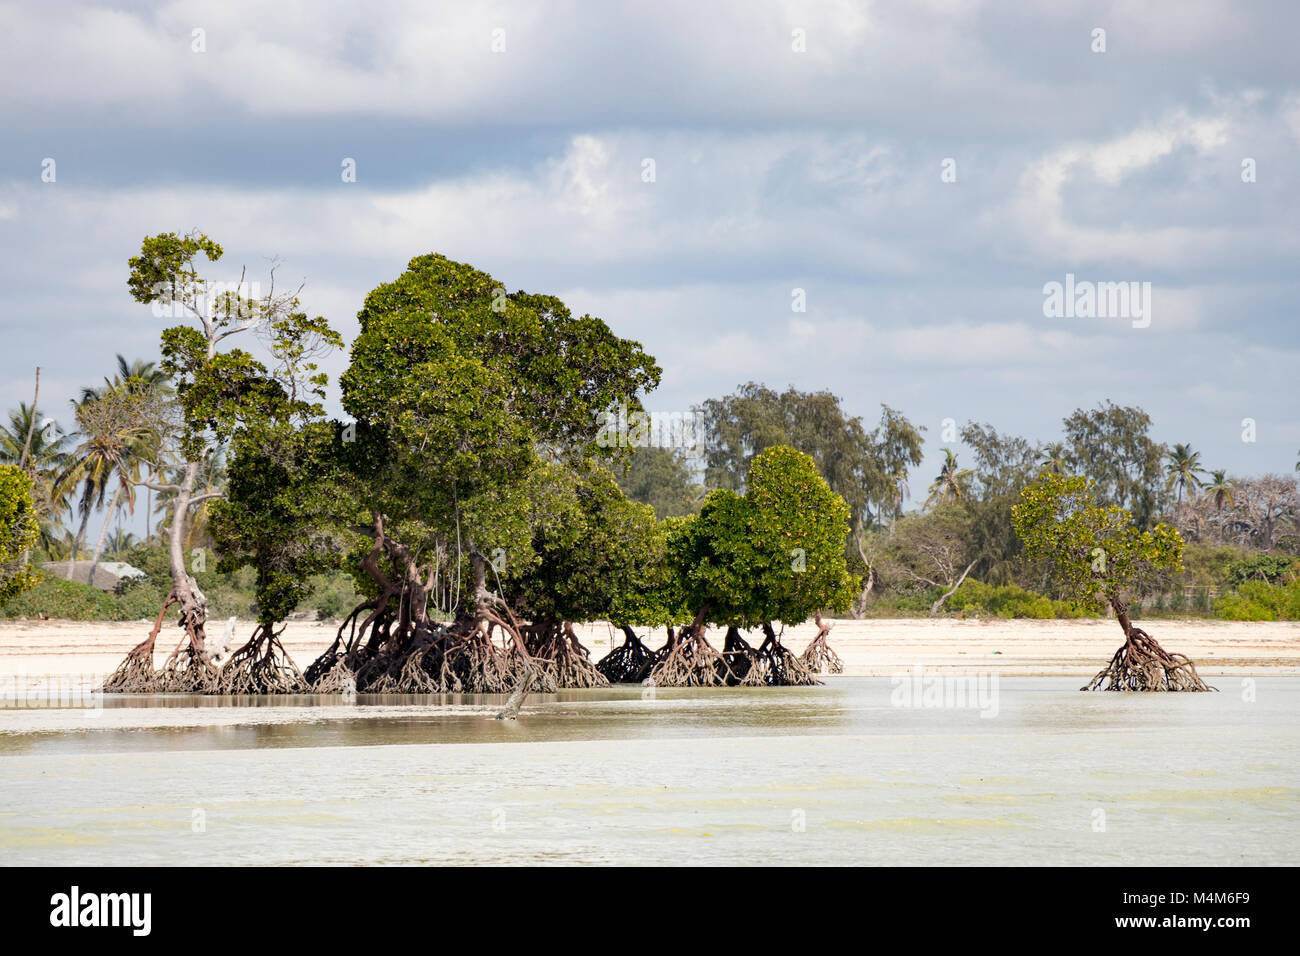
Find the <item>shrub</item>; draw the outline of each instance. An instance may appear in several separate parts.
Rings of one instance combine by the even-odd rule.
[[[1215,613],[1224,620],[1249,621],[1300,620],[1300,579],[1294,579],[1285,584],[1273,584],[1260,580],[1248,580],[1241,584],[1233,594],[1224,595],[1215,603]]]
[[[45,575],[34,588],[10,601],[3,609],[3,616],[9,619],[26,618],[36,619],[42,614],[52,618],[80,621],[129,621],[156,617],[164,596],[146,582],[126,590],[119,596],[77,581],[69,581],[54,575]]]
[[[1232,562],[1227,569],[1227,583],[1234,586],[1241,585],[1247,582],[1265,582],[1269,584],[1285,583],[1300,577],[1300,562],[1291,556],[1267,554],[1254,554]]]
[[[1075,608],[1063,601],[1056,601],[1014,585],[993,586],[968,578],[949,600],[949,607],[964,614],[985,614],[1009,619],[1020,618],[1052,619],[1088,616],[1087,612]]]

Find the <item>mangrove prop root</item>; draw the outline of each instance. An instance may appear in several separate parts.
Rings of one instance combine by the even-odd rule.
[[[350,695],[356,693],[357,687],[355,676],[345,663],[339,662],[323,673],[314,681],[308,684],[311,693],[327,695]]]
[[[157,636],[160,632],[166,611],[175,601],[174,595],[170,593],[165,600],[152,629],[147,638],[129,652],[127,656],[103,684],[103,693],[148,693],[152,691],[155,683],[154,654]]]
[[[751,668],[745,679],[746,686],[812,686],[820,683],[814,671],[783,645],[770,623],[765,623],[762,629],[766,639],[756,650],[751,651]]]
[[[758,658],[755,648],[746,641],[737,627],[729,627],[724,638],[723,656],[726,661],[734,683],[739,686],[762,686],[765,682],[765,668]]]
[[[165,600],[150,636],[131,651],[113,674],[105,681],[104,691],[115,693],[208,693],[219,673],[204,645],[204,624],[201,611],[183,609],[179,621],[184,633],[180,642],[167,658],[162,668],[155,671],[153,664],[154,647],[167,609],[178,601],[173,591]]]
[[[679,633],[675,641],[671,641],[656,654],[656,661],[650,671],[648,681],[656,686],[665,687],[733,686],[740,683],[723,656],[704,638],[704,628],[685,627]]]
[[[219,671],[209,686],[207,693],[231,695],[270,694],[294,694],[306,690],[306,680],[280,643],[279,632],[275,632],[270,625],[260,625],[247,643],[237,650]]]
[[[566,622],[561,625],[550,624],[530,634],[526,642],[528,650],[536,665],[541,670],[538,679],[557,688],[601,688],[609,686],[609,680],[591,660],[589,651],[581,642],[570,623]]]
[[[815,670],[811,668],[799,657],[785,647],[779,640],[765,642],[757,652],[763,668],[763,683],[769,686],[811,686],[819,684]]]
[[[212,688],[220,672],[202,648],[184,642],[167,659],[156,677],[153,691],[159,693],[204,694],[213,692]]]
[[[1149,635],[1139,628],[1133,627],[1128,632],[1128,639],[1115,653],[1108,665],[1080,690],[1143,691],[1207,691],[1216,690],[1200,678],[1192,661],[1184,655],[1167,652]]]
[[[843,673],[843,664],[840,658],[829,645],[828,640],[831,625],[823,622],[819,613],[815,619],[818,629],[818,633],[806,648],[800,658],[801,664],[814,673],[825,672],[836,675]]]
[[[765,640],[757,649],[744,640],[737,628],[728,628],[723,652],[733,676],[733,682],[739,686],[809,686],[818,684],[815,670],[785,647],[770,626],[764,626]]]
[[[303,676],[308,686],[316,693],[339,693],[349,679],[355,683],[356,672],[366,665],[375,656],[375,646],[365,638],[378,623],[376,634],[385,632],[392,613],[376,599],[360,603],[342,622],[330,647],[309,665]],[[332,671],[342,665],[347,674],[331,679]],[[371,611],[364,621],[358,623],[361,613]]]
[[[610,683],[639,683],[644,680],[654,661],[655,655],[639,638],[631,628],[626,626],[622,628],[625,635],[623,644],[612,650],[594,666]]]

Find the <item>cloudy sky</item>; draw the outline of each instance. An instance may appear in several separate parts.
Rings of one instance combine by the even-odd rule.
[[[928,428],[928,459],[912,485],[923,489],[937,469],[944,419],[984,421],[1033,438],[1054,438],[1069,411],[1107,399],[1148,409],[1159,441],[1191,441],[1209,465],[1242,474],[1292,470],[1300,443],[1297,409],[1300,98],[1300,7],[1288,2],[900,2],[414,3],[218,2],[155,4],[0,3],[0,401],[30,400],[33,367],[42,366],[42,406],[63,418],[76,389],[110,374],[114,353],[156,359],[161,321],[126,293],[126,261],[146,234],[201,228],[227,248],[216,278],[258,275],[278,256],[281,281],[305,281],[304,303],[351,337],[365,292],[400,273],[411,256],[435,250],[493,273],[507,288],[553,293],[647,346],[666,371],[649,407],[674,412],[749,380],[832,391],[870,421],[884,401]],[[1044,316],[1044,284],[1075,281],[1151,283],[1150,318]],[[1255,420],[1257,441],[1242,441],[1244,418]],[[355,161],[356,182],[342,181],[346,159]]]

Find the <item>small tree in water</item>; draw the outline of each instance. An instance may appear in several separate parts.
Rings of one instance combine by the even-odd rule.
[[[843,545],[849,529],[849,506],[821,477],[811,457],[784,446],[772,446],[754,458],[747,476],[744,496],[723,488],[710,493],[699,515],[672,526],[667,545],[667,562],[683,604],[695,610],[693,621],[670,638],[649,676],[660,686],[744,684],[814,684],[818,666],[824,663],[833,671],[837,662],[824,641],[829,628],[820,621],[820,609],[846,610],[860,582],[847,571]],[[810,655],[800,659],[783,646],[772,622],[799,624],[815,615],[820,627]],[[727,628],[721,654],[703,636],[709,622]],[[749,627],[760,627],[765,640],[755,649],[739,633]]]
[[[1128,615],[1128,597],[1166,570],[1178,570],[1185,544],[1176,530],[1161,522],[1145,532],[1137,529],[1130,513],[1121,507],[1096,505],[1090,479],[1047,473],[1022,491],[1021,502],[1012,509],[1012,521],[1030,559],[1042,562],[1051,579],[1069,602],[1097,612],[1109,604],[1125,634],[1125,641],[1108,664],[1084,689],[1151,691],[1202,691],[1212,689],[1199,678],[1193,663],[1184,655],[1168,653],[1147,633],[1133,624]]]

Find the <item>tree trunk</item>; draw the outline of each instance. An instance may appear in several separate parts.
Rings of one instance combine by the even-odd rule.
[[[1128,605],[1120,599],[1108,597],[1108,600],[1115,613],[1117,620],[1124,632],[1126,643],[1131,642],[1131,634],[1133,626],[1128,615]]]
[[[961,585],[977,562],[973,560],[966,568],[954,584],[937,600],[932,605],[930,612],[930,616],[936,616],[942,608],[946,601]]]
[[[864,616],[869,594],[873,591],[875,580],[874,568],[867,557],[863,548],[859,531],[855,529],[851,534],[858,554],[866,570],[863,587],[853,609],[853,615],[855,619],[860,619]]]
[[[476,613],[481,616],[485,615],[491,608],[495,601],[495,597],[487,585],[487,558],[474,546],[473,542],[469,542],[469,548],[475,587],[475,601]]]
[[[108,529],[114,517],[119,504],[122,491],[121,479],[118,484],[106,512],[105,520],[98,537],[96,546],[91,559],[92,566],[88,575],[88,583],[93,587],[96,568],[102,555]]]
[[[40,367],[37,366],[35,376],[35,390],[32,404],[29,410],[29,424],[19,464],[20,470],[27,471],[27,467],[31,444],[35,429],[37,409],[39,397]],[[22,567],[28,567],[30,560],[30,549],[25,549],[22,555]],[[29,474],[34,480],[35,476],[35,468]]]
[[[74,538],[71,555],[67,572],[65,576],[65,580],[71,580],[73,576],[73,565],[77,559],[84,542],[90,513],[88,507],[82,518],[77,534]]]
[[[207,600],[194,579],[187,571],[184,558],[185,526],[200,465],[195,461],[186,464],[184,477],[173,504],[173,514],[169,532],[169,562],[174,594],[179,605],[182,625],[188,632],[196,651],[204,651],[204,628],[207,612]]]

